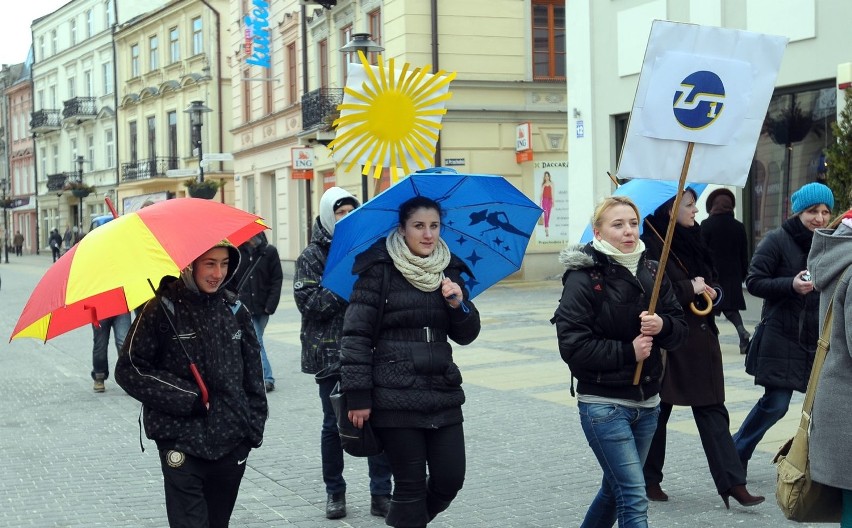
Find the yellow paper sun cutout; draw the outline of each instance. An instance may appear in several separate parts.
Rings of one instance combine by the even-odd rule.
[[[450,99],[449,84],[456,76],[455,72],[449,74],[442,70],[434,74],[427,73],[431,65],[411,71],[408,62],[398,73],[394,68],[394,59],[389,59],[387,69],[380,54],[377,67],[370,65],[363,53],[359,52],[360,64],[350,65],[343,103],[337,106],[341,116],[332,123],[337,131],[335,139],[328,145],[338,163],[348,163],[344,170],[350,171],[357,162],[363,165],[362,174],[367,175],[372,169],[374,178],[380,178],[383,167],[390,167],[393,180],[398,180],[397,168],[402,167],[406,174],[412,173],[411,166],[420,169],[431,166],[442,118],[446,111],[445,102]]]

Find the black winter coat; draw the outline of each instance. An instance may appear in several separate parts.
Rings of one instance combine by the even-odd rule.
[[[657,262],[641,260],[635,278],[627,269],[596,250],[589,244],[567,248],[560,253],[560,261],[567,267],[563,279],[563,293],[552,321],[556,324],[560,354],[578,381],[577,391],[582,394],[639,401],[643,401],[659,393],[663,369],[660,348],[673,349],[681,346],[687,335],[687,329],[682,310],[675,297],[670,283],[663,279],[656,311],[663,321],[662,331],[654,339],[651,355],[644,361],[639,385],[632,385],[637,362],[632,342],[641,332],[639,314],[648,308],[654,280],[651,269],[656,269]],[[595,291],[596,281],[592,280],[591,273],[602,275],[602,291]]]
[[[746,232],[742,223],[736,219],[732,212],[711,215],[701,223],[701,231],[705,241],[713,256],[713,263],[718,274],[718,282],[723,292],[723,297],[715,309],[719,311],[735,310],[739,311],[746,309],[745,299],[741,288],[748,269],[749,262]]]
[[[240,301],[247,307],[252,315],[271,315],[276,311],[280,298],[283,280],[283,273],[281,263],[277,249],[272,245],[267,243],[265,240],[253,248],[247,243],[240,246],[241,259],[240,266],[231,282],[235,287],[242,279],[243,283],[239,293]],[[243,280],[244,274],[252,269],[251,276]]]
[[[241,306],[235,315],[222,290],[212,295],[192,292],[178,279],[160,288],[158,296],[145,305],[141,315],[133,322],[116,364],[115,381],[130,395],[143,403],[143,421],[148,438],[155,440],[159,449],[173,449],[207,460],[217,460],[239,448],[259,447],[262,441],[267,412],[267,400],[263,380],[259,346],[248,310]],[[161,307],[161,302],[167,306],[181,342],[197,366],[209,392],[209,412],[201,402],[200,390],[189,369],[189,364]]]
[[[761,315],[762,319],[768,317],[759,349],[755,369],[755,383],[764,387],[792,389],[802,392],[806,390],[816,348],[818,330],[819,293],[814,291],[804,296],[796,293],[792,286],[794,277],[807,267],[807,251],[794,241],[789,223],[768,233],[758,246],[752,259],[746,280],[747,289],[753,295],[764,299]],[[797,216],[792,221],[800,222]]]
[[[301,314],[301,323],[300,338],[302,346],[301,357],[301,369],[303,373],[315,374],[320,370],[339,360],[341,335],[345,310],[348,305],[347,301],[332,291],[322,286],[321,283],[332,238],[317,219],[314,224],[311,242],[297,258],[293,283],[295,303]]]
[[[345,316],[341,352],[342,373],[341,388],[346,393],[350,409],[372,409],[370,420],[375,427],[400,427],[437,428],[463,422],[461,407],[465,400],[460,370],[453,361],[452,348],[447,338],[463,345],[471,343],[480,333],[480,316],[460,278],[462,271],[471,274],[459,257],[453,256],[445,272],[446,277],[462,286],[467,312],[449,307],[439,290],[425,293],[411,285],[396,269],[382,239],[356,258],[353,270],[358,275]],[[371,348],[379,305],[385,303],[375,348]],[[381,299],[382,282],[386,268],[389,278],[387,299]],[[430,329],[434,341],[427,341],[425,327]]]

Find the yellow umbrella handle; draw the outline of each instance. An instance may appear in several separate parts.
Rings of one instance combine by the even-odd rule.
[[[702,293],[707,305],[706,308],[702,309],[697,308],[694,302],[689,303],[690,308],[693,313],[698,316],[704,316],[709,315],[713,308],[712,300],[709,295],[706,291]]]

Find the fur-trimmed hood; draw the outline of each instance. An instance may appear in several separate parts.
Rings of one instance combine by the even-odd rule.
[[[568,270],[575,270],[593,267],[597,264],[591,244],[572,244],[562,249],[558,257],[560,263]]]

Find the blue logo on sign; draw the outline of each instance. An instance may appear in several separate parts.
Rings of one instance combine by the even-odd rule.
[[[673,103],[673,109],[675,117],[680,124],[686,128],[693,130],[703,129],[713,123],[721,113],[724,105],[725,91],[724,85],[718,75],[709,71],[698,71],[689,75],[680,83],[683,89],[675,92]]]

